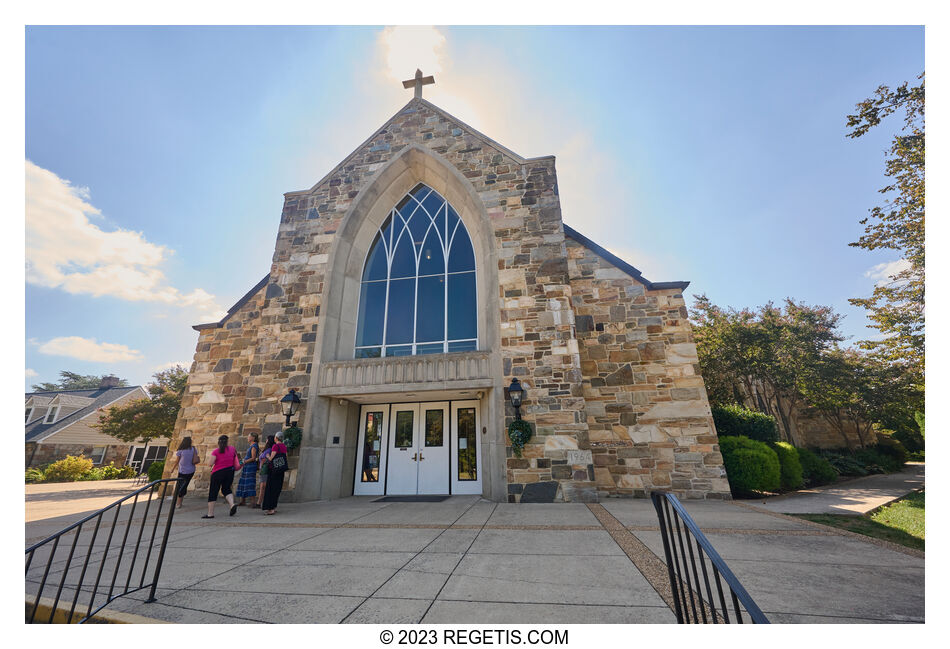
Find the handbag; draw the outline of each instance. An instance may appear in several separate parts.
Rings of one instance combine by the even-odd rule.
[[[271,471],[277,472],[286,470],[287,466],[287,455],[283,453],[279,453],[274,455],[271,461]]]

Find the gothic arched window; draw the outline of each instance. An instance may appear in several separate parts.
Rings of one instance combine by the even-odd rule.
[[[362,274],[355,349],[355,358],[365,358],[465,351],[475,350],[477,345],[476,284],[474,251],[468,232],[455,211],[439,193],[420,183],[397,204],[377,232],[366,259]]]

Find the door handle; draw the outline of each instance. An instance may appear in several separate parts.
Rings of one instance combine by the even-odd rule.
[[[413,455],[412,458],[414,461],[418,461],[418,453],[417,453]]]
[[[424,458],[420,452],[419,454],[419,459],[420,461],[424,460]]]

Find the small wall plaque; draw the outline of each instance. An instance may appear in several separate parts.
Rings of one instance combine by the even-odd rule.
[[[569,465],[585,465],[593,463],[592,456],[592,452],[589,450],[569,450],[567,453],[567,460]]]

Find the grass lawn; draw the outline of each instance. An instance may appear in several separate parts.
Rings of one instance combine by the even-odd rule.
[[[922,490],[910,494],[868,515],[857,516],[820,514],[800,514],[795,516],[811,521],[835,527],[900,544],[909,547],[921,550],[925,550],[925,496]]]

